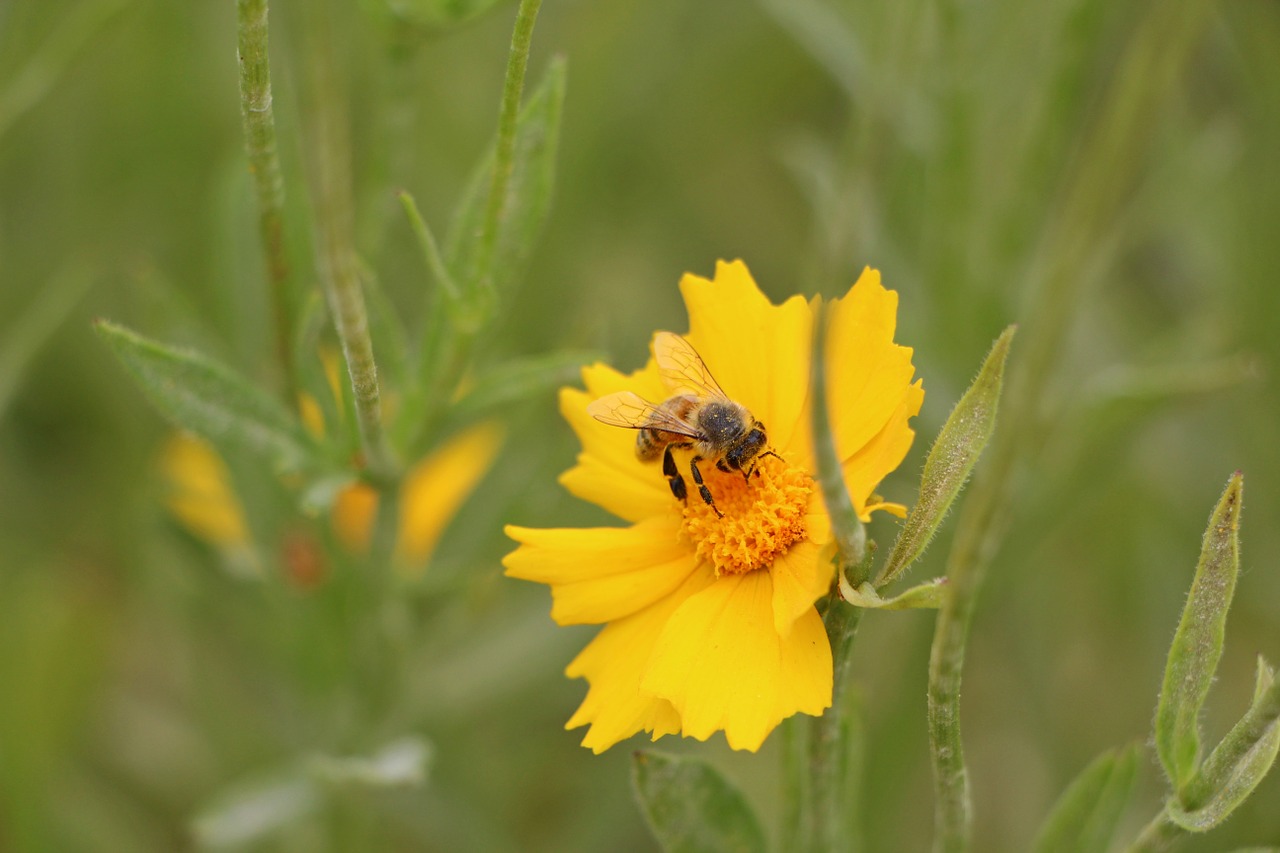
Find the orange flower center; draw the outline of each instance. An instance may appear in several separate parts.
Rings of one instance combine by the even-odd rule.
[[[715,503],[715,509],[703,500],[683,464],[689,494],[683,509],[683,531],[695,545],[697,556],[711,562],[717,574],[743,574],[769,566],[795,542],[806,535],[805,515],[814,484],[808,472],[774,456],[766,456],[758,461],[749,480],[737,471],[725,473],[704,461],[699,466]]]

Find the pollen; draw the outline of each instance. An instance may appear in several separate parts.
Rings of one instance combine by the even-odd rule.
[[[692,489],[683,508],[683,531],[695,545],[697,555],[713,564],[716,574],[742,574],[768,567],[806,534],[805,515],[814,484],[808,472],[771,455],[759,459],[751,476],[745,479],[740,472],[722,472],[704,463],[704,477],[722,517]]]

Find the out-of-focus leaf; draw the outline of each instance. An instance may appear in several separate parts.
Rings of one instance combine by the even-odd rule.
[[[1109,751],[1100,756],[1084,769],[1060,797],[1042,826],[1034,846],[1035,853],[1089,853],[1106,850],[1116,827],[1132,794],[1136,778],[1138,751],[1137,746],[1130,746],[1118,752]]]
[[[1174,790],[1180,792],[1196,772],[1200,756],[1199,714],[1210,687],[1222,650],[1227,616],[1235,586],[1239,563],[1238,532],[1243,483],[1242,475],[1237,471],[1231,478],[1211,517],[1203,538],[1202,551],[1182,617],[1169,653],[1155,719],[1155,741],[1160,760]]]
[[[31,304],[19,317],[7,323],[0,339],[0,418],[1,420],[20,384],[27,367],[40,348],[53,334],[78,303],[88,288],[91,280],[86,269],[74,268],[64,272],[47,288],[39,292]]]
[[[492,262],[492,280],[500,289],[519,279],[549,209],[554,181],[555,163],[566,81],[566,62],[557,56],[550,64],[541,82],[521,109],[517,121],[515,150],[511,176],[498,225]],[[476,298],[476,267],[486,206],[494,165],[494,153],[492,145],[464,192],[447,237],[444,252],[445,261],[467,300]]]
[[[361,260],[360,270],[369,309],[370,334],[375,343],[380,375],[384,372],[392,388],[403,389],[408,381],[408,358],[407,336],[397,311],[385,292],[375,271]]]
[[[436,29],[441,29],[461,24],[480,15],[497,4],[501,0],[387,0],[387,7],[393,15],[413,25]]]
[[[277,831],[314,812],[323,801],[315,783],[300,770],[287,775],[243,784],[228,791],[194,818],[192,828],[197,845],[204,849],[220,849],[235,848],[262,840]]]
[[[856,587],[852,586],[842,574],[839,580],[841,597],[855,606],[873,609],[892,610],[917,609],[935,609],[941,606],[947,591],[946,586],[947,578],[942,577],[920,584],[889,598],[882,598],[871,584],[865,582]]]
[[[1223,822],[1252,792],[1270,770],[1280,749],[1280,682],[1275,681],[1275,672],[1260,657],[1254,698],[1250,708],[1207,758],[1197,774],[1168,805],[1168,814],[1175,824],[1191,832],[1206,831]]]
[[[861,102],[864,93],[861,89],[865,67],[864,52],[855,34],[828,3],[817,0],[761,0],[760,6],[781,26],[817,61],[844,90],[849,99],[856,103]]]
[[[1010,326],[996,340],[977,377],[953,409],[932,447],[925,464],[917,501],[903,524],[876,587],[881,587],[893,581],[923,553],[962,488],[994,431],[1006,360],[1016,326]]]
[[[597,358],[596,354],[585,352],[567,352],[510,361],[478,377],[450,412],[456,420],[467,421],[486,415],[496,408],[536,396],[556,387],[576,381],[580,374],[581,366]]]
[[[266,458],[281,471],[293,471],[323,467],[318,449],[291,414],[273,399],[225,366],[200,355],[166,347],[107,321],[100,320],[95,323],[96,330],[134,377],[144,392],[163,415],[179,426],[205,438],[216,445],[233,445],[243,447]]]
[[[766,850],[764,835],[754,814],[745,800],[714,768],[700,760],[667,755],[650,751],[637,751],[633,761],[633,781],[635,794],[654,834],[668,853],[703,853],[710,850],[732,853]]]
[[[394,741],[371,755],[346,757],[318,756],[311,761],[310,770],[315,777],[331,784],[354,785],[378,788],[415,787],[425,783],[432,752],[429,742],[417,736],[409,736]]]

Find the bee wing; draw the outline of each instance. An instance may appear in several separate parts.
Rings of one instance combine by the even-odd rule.
[[[621,391],[595,400],[588,404],[586,410],[589,415],[606,424],[635,429],[651,428],[696,438],[700,436],[696,426],[645,400],[633,392]]]
[[[702,397],[728,398],[715,380],[699,355],[684,337],[674,333],[662,331],[655,334],[653,345],[654,355],[662,381],[673,393],[693,392]]]

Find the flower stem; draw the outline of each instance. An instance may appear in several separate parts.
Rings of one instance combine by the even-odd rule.
[[[859,518],[849,493],[831,429],[825,382],[826,319],[824,313],[816,319],[813,340],[810,395],[812,400],[811,425],[819,484],[830,519],[840,557],[841,571],[849,570],[848,580],[855,587],[869,579],[870,561],[865,560],[867,539],[864,526]]]
[[[375,481],[383,485],[395,476],[382,425],[379,383],[360,276],[360,268],[353,241],[353,199],[344,97],[335,78],[333,41],[326,21],[317,21],[315,42],[312,46],[313,118],[312,133],[315,145],[314,180],[320,276],[348,368],[366,468]]]
[[[851,755],[855,739],[853,733],[853,705],[849,689],[849,669],[854,641],[863,610],[842,600],[838,594],[832,593],[824,620],[833,655],[833,683],[832,706],[822,717],[812,718],[808,742],[810,786],[809,795],[809,825],[807,836],[814,852],[848,849],[853,835],[852,821],[856,814],[855,803],[850,801],[854,785]]]
[[[1173,842],[1186,833],[1173,822],[1164,808],[1145,826],[1134,841],[1125,849],[1125,853],[1158,853],[1169,849]]]
[[[268,38],[268,0],[238,0],[237,7],[241,110],[246,149],[259,211],[259,226],[266,263],[270,298],[275,328],[276,351],[287,388],[292,389],[294,380],[290,301],[291,270],[285,250],[283,221],[284,184],[277,151],[269,63]]]

